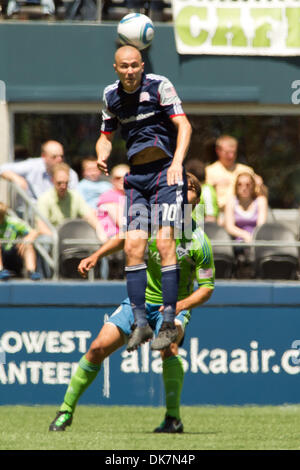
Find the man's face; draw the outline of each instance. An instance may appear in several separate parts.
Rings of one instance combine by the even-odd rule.
[[[237,144],[233,141],[221,141],[216,148],[216,152],[219,160],[224,167],[227,168],[231,168],[235,163],[237,156]]]
[[[56,190],[57,194],[60,199],[63,199],[66,195],[68,188],[69,180],[69,176],[67,172],[61,170],[56,172],[53,178],[53,183]]]
[[[114,68],[122,84],[125,91],[132,92],[136,90],[140,86],[143,70],[144,72],[144,64],[141,57],[139,51],[132,47],[128,47],[124,46],[126,47],[121,48],[116,52]]]
[[[52,170],[54,165],[63,161],[64,155],[63,147],[57,142],[51,142],[46,145],[44,150],[42,156],[44,159],[47,170],[50,174]]]
[[[101,171],[99,170],[97,165],[97,161],[86,161],[85,163],[84,161],[83,172],[83,177],[91,181],[97,181],[99,180],[101,175]]]

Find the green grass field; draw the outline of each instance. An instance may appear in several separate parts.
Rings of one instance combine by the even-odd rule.
[[[48,427],[55,415],[57,408],[53,406],[0,406],[0,450],[169,450],[300,450],[300,405],[272,407],[182,407],[182,418],[185,428],[184,434],[175,435],[157,434],[151,432],[161,422],[164,412],[164,408],[125,407],[78,406],[74,418],[72,426],[62,433],[48,433]]]

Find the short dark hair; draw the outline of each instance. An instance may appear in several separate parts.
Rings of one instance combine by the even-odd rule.
[[[89,155],[82,158],[81,163],[81,168],[83,169],[85,163],[88,162],[97,162],[97,157],[93,155]]]
[[[197,177],[193,174],[189,172],[186,173],[188,185],[191,185],[195,191],[197,195],[197,196],[200,200],[201,194],[201,185]]]

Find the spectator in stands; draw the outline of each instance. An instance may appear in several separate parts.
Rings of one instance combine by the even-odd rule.
[[[82,178],[79,182],[78,186],[78,190],[90,207],[91,207],[96,211],[99,197],[101,194],[113,188],[110,180],[106,176],[102,175],[102,172],[98,169],[97,162],[97,158],[93,156],[88,156],[83,159],[81,163],[82,173]]]
[[[122,223],[125,199],[124,186],[124,177],[129,170],[129,166],[125,164],[119,164],[112,168],[111,173],[111,180],[114,188],[104,193],[99,197],[98,204],[98,218],[105,232],[107,239],[110,238],[118,233]]]
[[[0,201],[0,238],[8,241],[1,244],[0,255],[0,280],[7,280],[11,277],[13,272],[18,276],[22,276],[23,264],[25,267],[27,277],[34,281],[40,280],[41,276],[36,270],[36,253],[33,244],[23,242],[34,242],[38,234],[36,230],[32,229],[23,221],[16,217],[9,215],[8,209],[7,205]],[[17,239],[22,239],[21,243],[10,243]]]
[[[202,216],[202,209],[204,205],[204,220],[207,221],[216,222],[217,220],[219,211],[217,199],[217,195],[215,189],[211,184],[205,183],[205,167],[204,163],[200,160],[196,159],[191,159],[186,162],[185,167],[186,171],[191,173],[197,177],[201,185],[201,194],[200,203],[196,205],[195,209],[197,220],[201,220]]]
[[[48,16],[56,14],[55,13],[55,2],[52,0],[36,0],[36,4],[41,6],[41,13]],[[22,4],[31,3],[24,1],[26,2],[18,2],[18,0],[9,0],[7,6],[6,14],[9,18],[16,14],[20,12],[20,5]]]
[[[256,187],[258,194],[265,195],[266,197],[266,189],[260,176],[256,175],[253,169],[246,165],[236,162],[238,147],[238,141],[234,137],[227,135],[222,135],[217,139],[215,148],[218,160],[206,167],[206,183],[211,184],[216,190],[218,203],[220,212],[218,221],[222,226],[224,222],[224,211],[228,199],[233,193],[234,189],[234,185],[237,175],[243,172],[247,172],[254,176]]]
[[[126,0],[126,6],[130,12],[138,12],[143,13],[147,15],[154,21],[163,21],[163,11],[166,6],[166,2],[163,0]]]
[[[248,172],[243,172],[237,176],[234,188],[234,195],[229,197],[225,209],[225,227],[229,234],[237,240],[240,240],[249,243],[251,242],[253,233],[256,226],[264,224],[267,220],[268,206],[268,202],[266,196],[257,194],[255,177]]]
[[[83,218],[96,230],[100,241],[102,241],[101,235],[103,232],[96,215],[92,208],[88,205],[76,189],[68,189],[70,174],[70,167],[64,163],[59,163],[54,166],[52,171],[53,183],[54,187],[45,192],[38,198],[37,207],[41,214],[55,227],[57,227],[67,219]],[[39,233],[45,235],[51,235],[51,231],[41,219],[38,219],[37,224]]]
[[[0,166],[0,176],[5,179],[14,182],[27,192],[30,197],[35,201],[37,200],[40,195],[53,186],[52,176],[52,172],[54,165],[63,161],[64,155],[64,150],[62,144],[54,140],[50,140],[41,145],[41,157],[35,158],[29,158],[23,161],[17,162],[6,163]],[[76,187],[78,183],[78,175],[72,168],[70,171],[70,187],[71,189]]]

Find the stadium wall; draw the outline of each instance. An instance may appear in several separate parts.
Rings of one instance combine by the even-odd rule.
[[[300,343],[300,289],[296,282],[275,282],[217,281],[214,294],[205,306],[195,309],[180,352],[184,360],[186,372],[181,402],[186,405],[242,405],[246,404],[275,405],[299,403]],[[35,284],[23,281],[0,284],[0,404],[59,404],[62,400],[72,372],[105,321],[126,295],[125,283],[116,281],[91,283],[87,281],[54,282]],[[105,361],[98,377],[80,400],[80,404],[157,406],[164,404],[160,354],[149,350],[149,345],[144,345],[137,351],[129,355],[124,347]]]
[[[46,102],[68,103],[72,102],[99,103],[104,86],[117,79],[112,67],[115,44],[117,23],[98,24],[84,23],[77,24],[64,22],[59,23],[15,21],[0,24],[0,78],[6,85],[7,101],[11,103]],[[293,93],[298,104],[300,57],[219,56],[199,55],[179,55],[176,51],[173,27],[169,24],[157,24],[154,40],[150,48],[144,54],[146,71],[169,76],[185,103],[247,103],[257,105],[292,105]]]

